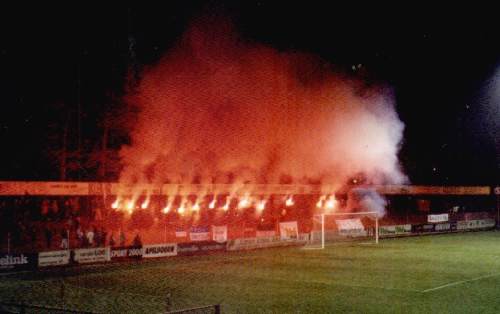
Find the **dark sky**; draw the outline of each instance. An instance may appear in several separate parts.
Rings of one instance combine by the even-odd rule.
[[[283,51],[303,51],[316,54],[354,77],[363,75],[368,82],[384,82],[394,87],[398,112],[406,127],[400,158],[413,184],[471,184],[494,185],[498,183],[500,158],[499,133],[499,99],[492,97],[494,84],[485,87],[500,68],[499,28],[497,22],[486,14],[488,9],[459,16],[448,11],[432,14],[425,8],[404,13],[363,7],[344,8],[302,3],[292,5],[268,1],[224,2],[188,1],[172,1],[168,6],[118,7],[41,7],[4,8],[0,14],[1,39],[0,46],[0,142],[2,146],[0,180],[44,180],[58,178],[48,153],[51,131],[68,118],[68,123],[76,129],[76,109],[79,101],[85,115],[82,119],[82,134],[90,143],[95,137],[95,122],[108,105],[112,95],[122,95],[128,68],[140,69],[152,64],[178,39],[191,19],[213,10],[227,14],[245,39],[269,45]],[[68,117],[61,113],[71,107],[75,114]],[[351,66],[361,64],[361,70],[352,71]]]

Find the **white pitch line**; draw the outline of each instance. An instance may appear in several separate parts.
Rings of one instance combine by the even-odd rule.
[[[438,290],[452,286],[460,285],[461,284],[476,281],[487,278],[498,276],[500,275],[500,273],[494,273],[496,274],[491,274],[478,277],[466,280],[463,280],[450,283],[436,287],[428,289],[422,291],[422,293],[425,293],[433,291]]]
[[[324,248],[320,247],[311,247],[303,246],[305,247],[301,247],[300,249],[305,250],[319,250]]]

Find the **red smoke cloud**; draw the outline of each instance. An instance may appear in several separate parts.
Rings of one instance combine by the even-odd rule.
[[[193,24],[176,45],[158,63],[143,72],[137,90],[127,99],[139,109],[136,124],[131,134],[131,145],[122,148],[121,157],[125,166],[120,180],[127,183],[140,182],[159,182],[190,183],[194,180],[204,183],[221,183],[250,181],[256,183],[278,183],[283,174],[297,182],[314,179],[323,183],[343,185],[350,176],[362,173],[373,183],[400,183],[406,180],[400,169],[397,156],[404,126],[395,112],[391,90],[385,87],[366,88],[363,83],[331,71],[333,67],[310,55],[279,52],[271,48],[244,41],[238,37],[229,23],[205,19]]]

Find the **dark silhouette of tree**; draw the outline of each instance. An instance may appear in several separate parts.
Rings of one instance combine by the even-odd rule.
[[[58,180],[64,181],[74,178],[72,174],[80,168],[78,157],[79,156],[74,138],[75,138],[74,119],[75,112],[63,103],[56,103],[50,108],[54,112],[53,119],[47,123],[47,134],[45,150],[44,152],[49,162],[57,171],[54,172],[58,173]]]

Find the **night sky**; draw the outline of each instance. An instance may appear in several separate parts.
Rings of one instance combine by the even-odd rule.
[[[151,66],[174,44],[192,19],[208,12],[223,12],[232,19],[243,39],[271,46],[281,51],[301,51],[318,55],[345,75],[364,79],[367,84],[383,82],[393,87],[396,95],[397,110],[406,127],[400,157],[403,166],[413,184],[472,185],[497,185],[499,180],[500,150],[500,97],[493,77],[500,74],[499,24],[482,13],[463,16],[415,12],[395,13],[379,9],[345,8],[303,4],[291,5],[268,1],[248,1],[243,3],[194,1],[175,1],[167,6],[128,7],[124,5],[112,8],[92,7],[38,7],[5,9],[0,12],[0,27],[3,34],[0,44],[0,142],[2,146],[0,180],[58,180],[58,170],[54,163],[53,138],[66,122],[69,128],[70,146],[78,142],[78,119],[81,124],[81,145],[91,151],[98,137],[98,122],[125,92],[128,74]],[[117,148],[128,139],[122,134],[111,134],[110,147]],[[82,167],[78,178],[92,180],[94,176]],[[80,103],[80,120],[77,116]]]

